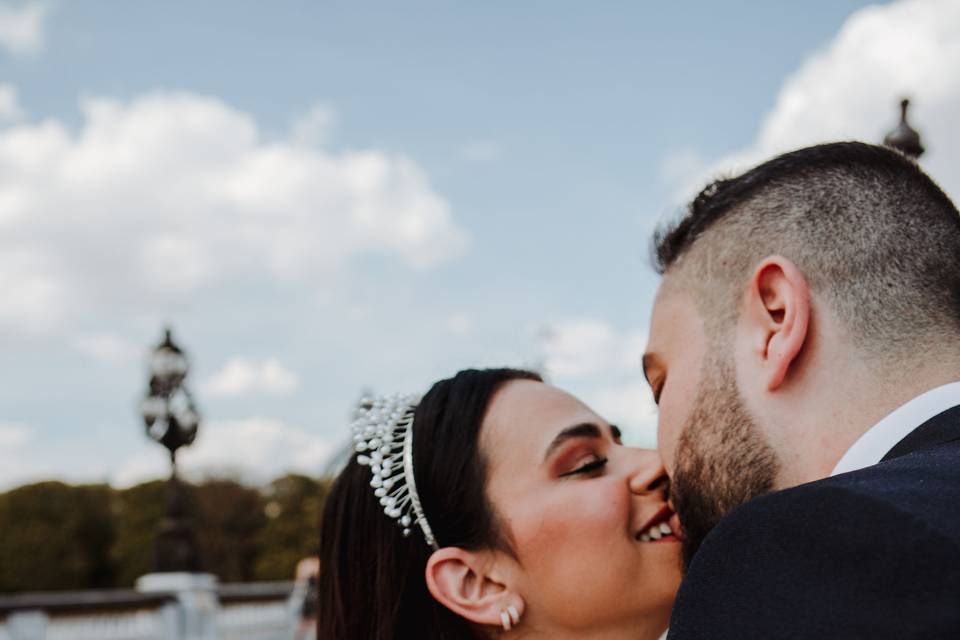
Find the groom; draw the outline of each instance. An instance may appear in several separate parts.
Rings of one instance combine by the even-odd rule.
[[[738,177],[708,185],[692,203],[684,219],[655,238],[656,260],[663,277],[654,306],[645,372],[659,406],[659,447],[673,480],[673,500],[684,529],[687,572],[671,620],[670,639],[960,638],[960,215],[950,199],[911,161],[890,149],[857,143],[836,143],[806,148],[773,159]]]

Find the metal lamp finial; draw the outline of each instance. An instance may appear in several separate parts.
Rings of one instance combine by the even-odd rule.
[[[921,142],[919,133],[910,126],[907,120],[907,114],[910,103],[910,99],[904,98],[900,102],[901,110],[901,119],[899,125],[885,136],[884,141],[884,145],[894,148],[915,159],[919,158],[925,150]]]

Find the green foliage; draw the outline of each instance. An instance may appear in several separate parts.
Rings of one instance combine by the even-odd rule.
[[[138,577],[150,572],[154,565],[156,535],[163,515],[166,486],[166,481],[155,480],[116,492],[114,515],[116,526],[116,540],[112,552],[113,560],[117,569],[116,586],[132,587]]]
[[[0,495],[0,592],[121,587],[131,587],[137,578],[153,570],[155,539],[165,509],[166,481],[156,480],[118,491],[105,485],[74,486],[58,482],[45,482],[19,487]],[[259,490],[232,480],[212,479],[187,487],[195,510],[194,520],[203,568],[225,581],[292,580],[297,562],[317,549],[320,512],[330,483],[299,475],[286,475]]]
[[[71,486],[60,482],[43,482],[18,488],[0,496],[0,590],[5,591],[107,587],[113,584],[115,572],[110,552],[114,539],[114,525],[111,510],[111,489],[104,485]]]
[[[216,575],[224,582],[241,582],[254,580],[254,564],[258,555],[262,551],[257,544],[257,535],[264,523],[263,504],[258,491],[231,480],[209,480],[194,489],[199,513],[197,532],[197,540],[204,569]]]
[[[330,481],[320,481],[303,475],[289,474],[273,481],[263,490],[264,510],[267,520],[259,535],[260,554],[256,564],[255,578],[259,580],[277,580],[288,579],[293,575],[298,561],[306,556],[315,554],[319,543],[319,526],[323,503],[330,488]]]

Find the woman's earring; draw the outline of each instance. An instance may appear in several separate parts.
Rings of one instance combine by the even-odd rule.
[[[516,607],[511,604],[506,610],[502,611],[500,615],[502,627],[503,627],[504,631],[509,631],[520,622],[520,615]]]

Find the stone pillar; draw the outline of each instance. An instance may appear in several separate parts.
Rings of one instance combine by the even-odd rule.
[[[136,590],[145,593],[168,593],[176,595],[180,606],[180,633],[177,637],[186,640],[216,640],[217,635],[216,622],[219,606],[216,577],[210,574],[178,572],[151,573],[137,579]]]
[[[7,636],[10,640],[45,640],[46,636],[48,617],[43,611],[35,610],[19,611],[9,614],[6,620]]]

